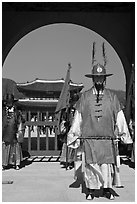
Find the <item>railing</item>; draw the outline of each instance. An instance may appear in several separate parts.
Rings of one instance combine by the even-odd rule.
[[[24,149],[28,151],[30,155],[36,155],[43,156],[41,155],[49,156],[53,156],[51,155],[57,156],[60,154],[61,146],[60,141],[58,141],[57,134],[57,122],[55,121],[33,121],[35,122],[30,121],[26,121],[25,124],[26,127],[25,132],[23,146]]]

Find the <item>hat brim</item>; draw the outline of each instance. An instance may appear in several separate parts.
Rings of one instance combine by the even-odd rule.
[[[13,102],[17,102],[18,100],[19,99],[14,99]],[[3,102],[7,102],[7,100],[5,99],[3,99]]]
[[[104,76],[108,77],[114,75],[112,74],[86,74],[85,76],[89,78],[92,78],[94,76]]]

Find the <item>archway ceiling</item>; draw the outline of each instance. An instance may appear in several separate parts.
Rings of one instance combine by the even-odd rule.
[[[88,2],[51,2],[20,2],[3,2],[2,5],[2,55],[2,59],[3,63],[12,47],[25,35],[33,30],[43,26],[55,23],[70,23],[80,25],[90,29],[96,32],[108,41],[113,47],[119,56],[123,64],[126,76],[127,87],[129,83],[129,77],[131,73],[131,66],[134,62],[135,48],[135,2],[110,2],[106,3]]]

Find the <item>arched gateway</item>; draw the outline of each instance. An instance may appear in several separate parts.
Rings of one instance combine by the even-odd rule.
[[[135,43],[135,2],[98,2],[56,2],[52,3],[48,2],[7,2],[3,2],[2,5],[2,55],[3,64],[8,54],[14,45],[23,37],[30,32],[40,27],[56,23],[70,23],[82,26],[91,30],[97,33],[105,39],[114,49],[118,55],[122,63],[125,72],[126,80],[126,90],[127,98],[129,97],[131,80],[132,76],[132,67],[134,67]],[[37,143],[37,148],[39,152],[40,147],[40,143],[39,134],[38,132]],[[28,117],[30,125],[31,114],[28,111]],[[55,138],[55,150],[57,150],[57,141]],[[29,150],[31,149],[30,142],[29,144]],[[46,112],[46,118],[49,116]],[[26,103],[22,101],[22,105]],[[28,83],[27,87],[30,87]],[[25,87],[24,85],[19,87]],[[39,118],[44,116],[38,116]],[[39,125],[43,125],[40,122]],[[130,93],[130,98],[132,98],[131,95]]]
[[[22,148],[30,153],[30,155],[34,155],[43,156],[41,155],[52,156],[50,155],[58,156],[60,152],[62,145],[57,135],[57,120],[55,116],[55,111],[61,91],[64,83],[64,79],[56,80],[47,80],[35,79],[34,81],[25,83],[17,83],[18,90],[24,95],[24,98],[20,99],[16,104],[23,114],[26,120],[25,125],[26,125],[25,132],[24,140]],[[73,96],[80,93],[83,88],[83,84],[76,84],[70,81],[70,97],[75,97]]]
[[[133,2],[82,2],[52,2],[54,3],[46,2],[10,2],[2,2],[2,29],[3,33],[2,38],[3,60],[3,64],[8,54],[14,45],[24,36],[33,30],[46,25],[57,23],[70,23],[74,24],[79,25],[92,30],[97,33],[110,43],[119,56],[122,62],[124,68],[126,79],[126,88],[127,90],[130,82],[130,78],[132,70],[132,64],[134,64],[134,59],[135,51],[134,53],[135,41],[135,3]]]

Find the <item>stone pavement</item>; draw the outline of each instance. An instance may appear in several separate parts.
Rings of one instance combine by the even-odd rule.
[[[2,202],[91,202],[85,199],[85,194],[81,192],[81,187],[75,186],[73,177],[74,169],[68,170],[65,169],[60,166],[59,162],[28,162],[24,167],[19,170],[10,169],[8,170],[2,171],[2,181],[9,181],[13,180],[13,184],[2,184]],[[121,164],[120,168],[121,176],[121,182],[124,188],[117,188],[113,189],[121,196],[115,198],[115,200],[111,201],[103,197],[97,198],[96,196],[92,202],[131,202],[135,202],[135,170],[127,165],[129,163],[123,162],[126,164]]]

